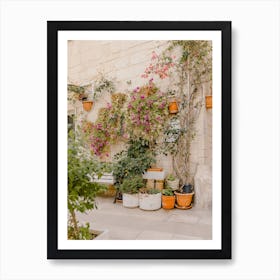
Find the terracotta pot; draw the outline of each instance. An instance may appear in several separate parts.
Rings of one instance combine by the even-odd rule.
[[[175,205],[175,196],[170,196],[162,195],[162,208],[168,210],[173,209]]]
[[[93,101],[83,101],[83,106],[84,110],[88,112],[92,109],[93,103]]]
[[[169,111],[171,114],[179,112],[178,111],[178,105],[176,100],[174,100],[170,102],[168,107],[169,109]]]
[[[194,193],[183,193],[175,192],[176,200],[177,205],[180,207],[187,207],[191,205],[189,204],[191,204]]]
[[[212,96],[211,95],[209,96],[205,96],[205,99],[206,109],[208,109],[212,108]]]

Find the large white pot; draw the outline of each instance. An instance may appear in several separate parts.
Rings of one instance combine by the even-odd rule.
[[[123,201],[123,206],[129,208],[135,208],[139,206],[139,197],[138,193],[136,194],[131,194],[123,193],[122,199]]]
[[[161,193],[153,194],[146,194],[140,193],[139,196],[139,205],[140,209],[145,210],[157,210],[161,208]]]
[[[177,190],[179,186],[179,179],[175,179],[174,181],[167,180],[166,182],[167,186],[168,187],[172,189],[173,190]]]

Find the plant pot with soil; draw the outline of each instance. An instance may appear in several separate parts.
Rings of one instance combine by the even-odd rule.
[[[139,205],[140,209],[145,210],[157,210],[161,208],[161,193],[159,190],[155,189],[142,189],[140,193],[139,194]]]
[[[165,189],[163,190],[162,191],[162,208],[168,210],[173,209],[175,205],[175,196],[172,190],[173,189]]]
[[[120,188],[119,188],[122,193],[122,196],[123,206],[129,208],[135,208],[139,206],[139,194],[138,194],[140,187],[141,189],[144,185],[143,179],[142,176],[137,176],[133,177],[129,177],[123,180],[123,182],[120,186]]]
[[[177,208],[186,209],[191,208],[192,199],[193,199],[194,192],[190,193],[186,193],[177,191],[175,191],[176,201],[176,206]]]

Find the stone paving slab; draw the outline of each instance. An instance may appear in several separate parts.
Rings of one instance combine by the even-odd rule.
[[[131,209],[123,207],[121,203],[113,203],[113,198],[109,198],[99,197],[97,200],[98,204],[98,208],[86,214],[77,213],[77,217],[80,222],[90,222],[91,228],[98,229],[108,229],[108,239],[113,240],[170,240],[174,239],[181,240],[208,240],[212,238],[212,217],[211,210],[193,208],[189,210],[181,210],[177,209],[169,210],[160,209],[156,211],[145,211],[138,208]]]

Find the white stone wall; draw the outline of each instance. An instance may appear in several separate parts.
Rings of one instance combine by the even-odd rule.
[[[116,84],[116,92],[127,92],[138,86],[144,85],[147,81],[140,76],[150,62],[152,51],[158,52],[166,47],[168,41],[68,41],[68,82],[81,85],[87,84],[95,80],[99,72],[103,72],[108,77],[114,80]],[[191,149],[191,158],[192,168],[194,172],[199,165],[208,165],[211,169],[212,163],[212,114],[211,109],[206,110],[204,105],[196,125],[197,133]],[[105,107],[107,102],[110,102],[110,93],[101,97],[95,105],[94,103],[94,109],[85,116],[90,121],[95,121],[97,114],[99,108]],[[172,172],[171,157],[159,156],[157,164],[162,167],[168,172]],[[111,156],[123,148],[123,143],[111,147]],[[203,95],[211,94],[209,84],[204,84],[203,89]],[[161,89],[167,88],[167,81],[163,80],[155,80],[156,83],[160,83]],[[127,82],[131,82],[130,86]]]

